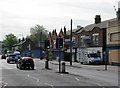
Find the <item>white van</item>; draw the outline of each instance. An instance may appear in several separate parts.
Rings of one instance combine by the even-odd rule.
[[[99,57],[97,52],[91,51],[88,51],[80,53],[81,55],[81,59],[80,60],[81,64],[88,64],[97,63],[101,63],[102,61],[100,57]]]

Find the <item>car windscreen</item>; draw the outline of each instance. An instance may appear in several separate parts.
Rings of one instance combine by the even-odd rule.
[[[9,57],[16,57],[16,55],[9,55]]]
[[[23,62],[33,62],[33,59],[23,59]]]
[[[98,55],[93,53],[94,54],[89,54],[90,57],[98,57]]]

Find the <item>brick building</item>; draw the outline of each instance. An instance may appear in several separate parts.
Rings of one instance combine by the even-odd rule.
[[[79,44],[75,44],[79,47],[77,50],[77,60],[79,61],[81,59],[79,55],[80,55],[80,50],[82,49],[86,49],[93,50],[97,52],[98,52],[99,55],[102,59],[104,63],[103,52],[107,51],[106,50],[106,30],[107,26],[106,26],[108,21],[111,21],[116,19],[112,19],[104,21],[101,22],[101,18],[100,15],[96,15],[95,19],[95,23],[90,25],[88,25],[79,31],[77,32],[77,36],[76,38],[78,42],[77,43]]]

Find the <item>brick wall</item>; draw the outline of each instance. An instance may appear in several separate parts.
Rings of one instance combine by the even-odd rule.
[[[84,29],[81,33],[77,34],[76,39],[76,43],[77,43],[76,46],[78,46],[80,48],[82,46],[81,41],[81,36],[85,36],[83,35],[88,36],[90,36],[91,40],[91,43],[86,45],[88,46],[86,47],[95,47],[102,46],[106,45],[105,41],[106,43],[106,34],[105,36],[106,32],[105,34],[106,30],[107,29],[101,29],[97,27],[96,26],[93,30],[89,31],[84,31]],[[98,36],[98,45],[94,45],[93,42],[93,34],[97,34],[96,33],[100,34]],[[79,38],[79,39],[78,40],[78,38]],[[78,41],[79,42],[77,42],[77,41]]]

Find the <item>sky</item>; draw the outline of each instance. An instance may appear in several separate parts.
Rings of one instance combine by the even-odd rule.
[[[114,7],[114,5],[116,9],[118,8],[118,4],[119,0],[0,0],[0,40],[1,42],[4,38],[5,40],[5,35],[12,33],[19,38],[23,37],[21,36],[25,37],[28,35],[30,35],[30,28],[33,27],[38,24],[42,26],[47,30],[50,32],[51,31],[55,29],[57,30],[57,33],[59,33],[60,29],[66,26],[67,30],[71,29],[70,28],[70,21],[72,18],[73,22],[73,29],[74,29],[79,25],[83,27],[84,27],[90,24],[93,24],[94,22],[95,15],[101,15],[101,19],[102,21],[111,19],[116,17],[116,13]]]

